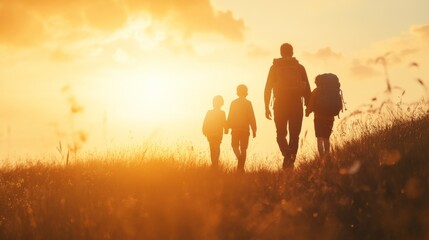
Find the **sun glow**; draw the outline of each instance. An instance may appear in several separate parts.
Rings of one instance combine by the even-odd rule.
[[[177,98],[173,88],[170,87],[173,85],[171,79],[164,78],[158,75],[149,77],[143,84],[141,96],[142,106],[144,110],[143,114],[149,119],[156,120],[166,120],[174,114],[174,110],[172,106],[172,102],[177,100]]]
[[[174,105],[179,99],[176,86],[176,79],[169,77],[165,72],[153,71],[148,73],[128,73],[127,77],[115,78],[109,81],[109,85],[100,90],[105,100],[107,115],[112,118],[128,124],[162,124],[169,121],[176,113]]]
[[[130,20],[126,27],[125,27],[111,36],[106,42],[107,43],[122,41],[126,41],[131,40],[136,42],[139,49],[146,51],[151,51],[155,49],[164,41],[168,38],[167,33],[172,31],[172,30],[148,17],[141,17],[137,18],[134,18]]]

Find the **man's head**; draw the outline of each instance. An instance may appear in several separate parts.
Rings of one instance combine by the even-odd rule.
[[[246,85],[242,84],[241,84],[237,86],[237,95],[240,97],[246,97],[248,94],[248,89]]]
[[[213,100],[213,108],[217,109],[221,108],[224,104],[224,100],[222,96],[218,95],[214,97]]]
[[[280,52],[282,57],[292,57],[293,55],[293,49],[292,45],[288,43],[285,43],[281,45]]]

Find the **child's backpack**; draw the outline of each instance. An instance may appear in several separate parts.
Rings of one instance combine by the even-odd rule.
[[[317,93],[314,105],[314,112],[322,114],[328,116],[337,116],[343,108],[343,101],[342,92],[340,88],[340,83],[338,78],[335,74],[329,73],[324,73],[326,74],[321,74],[316,77],[315,81],[317,88]]]

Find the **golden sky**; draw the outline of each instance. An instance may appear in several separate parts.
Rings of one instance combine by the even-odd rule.
[[[325,72],[333,72],[339,76],[349,109],[355,109],[382,94],[385,89],[385,76],[383,68],[376,60],[380,56],[386,57],[389,77],[393,85],[406,89],[405,101],[414,101],[428,95],[415,79],[419,78],[429,85],[429,14],[429,2],[425,0],[393,1],[347,0],[334,1],[320,0],[307,0],[291,3],[279,0],[261,1],[229,0],[146,0],[74,0],[0,0],[0,156],[5,157],[25,153],[33,154],[54,153],[59,141],[66,145],[84,139],[85,150],[132,144],[138,145],[155,136],[160,141],[181,141],[187,144],[206,146],[201,131],[201,124],[207,110],[211,108],[212,97],[219,94],[225,97],[225,112],[235,97],[235,87],[242,82],[249,87],[249,98],[254,106],[259,130],[258,135],[251,143],[253,153],[266,151],[277,153],[274,124],[264,118],[263,89],[272,59],[279,56],[279,46],[287,41],[294,46],[296,58],[305,66],[312,86],[316,75]],[[312,118],[306,118],[302,132],[312,131]],[[224,151],[229,151],[229,137],[225,137],[223,145]],[[410,67],[414,61],[419,67]]]

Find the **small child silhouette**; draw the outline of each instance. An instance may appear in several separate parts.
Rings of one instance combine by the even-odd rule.
[[[223,137],[223,133],[225,128],[226,123],[226,119],[225,112],[220,108],[224,105],[224,101],[222,96],[218,95],[213,98],[213,109],[207,112],[204,120],[202,129],[203,133],[207,138],[209,143],[212,167],[216,169],[218,168],[219,163],[220,149],[220,145]]]
[[[252,103],[248,100],[246,98],[248,94],[248,89],[246,85],[240,84],[237,88],[237,94],[238,98],[231,102],[231,104],[228,115],[226,133],[227,133],[230,128],[232,129],[232,133],[231,145],[233,149],[234,153],[237,158],[238,162],[237,167],[237,172],[244,172],[244,167],[246,159],[246,151],[248,147],[249,135],[250,135],[249,126],[252,130],[252,134],[254,139],[256,136],[256,130],[257,130],[255,117],[253,109]]]
[[[319,109],[315,107],[320,105],[323,101],[324,104],[329,104],[329,108],[342,109],[343,106],[340,98],[336,99],[334,97],[335,102],[328,101],[325,99],[330,98],[330,95],[326,95],[326,91],[327,85],[322,86],[322,79],[326,83],[326,78],[334,78],[339,87],[339,85],[337,76],[333,74],[322,74],[317,76],[315,80],[316,88],[312,91],[308,106],[305,111],[305,116],[308,117],[314,111],[314,125],[315,133],[317,140],[317,146],[320,158],[325,162],[329,156],[330,148],[330,136],[332,132],[335,116],[336,115],[325,111],[319,107]],[[325,95],[321,94],[324,89]],[[339,91],[334,89],[334,93]],[[332,95],[336,97],[336,94]]]

